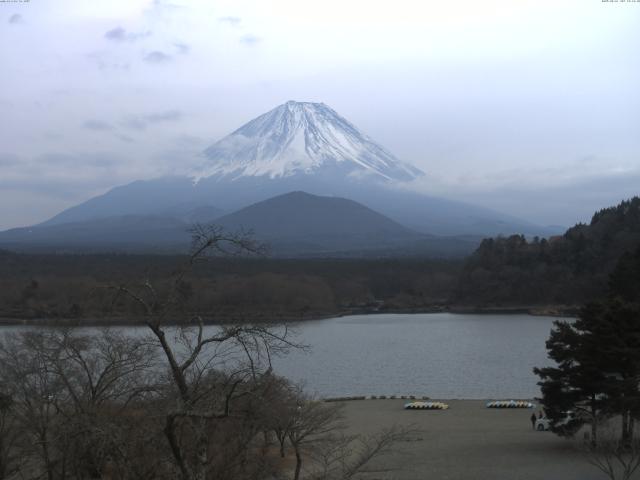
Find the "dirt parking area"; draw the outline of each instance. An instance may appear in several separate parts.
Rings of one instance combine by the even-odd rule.
[[[451,407],[447,410],[404,410],[403,405],[407,400],[393,400],[369,400],[345,402],[345,419],[352,433],[371,434],[394,425],[412,425],[420,431],[397,446],[398,452],[384,459],[384,466],[389,468],[389,472],[368,474],[368,478],[393,479],[418,479],[463,480],[481,479],[502,480],[598,480],[607,478],[589,463],[578,447],[579,442],[560,438],[549,432],[534,431],[530,424],[531,409],[487,409],[483,400],[442,400]]]

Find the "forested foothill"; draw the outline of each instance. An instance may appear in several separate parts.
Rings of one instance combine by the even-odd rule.
[[[204,314],[212,322],[243,321],[300,320],[353,313],[455,311],[525,311],[575,314],[581,304],[606,293],[608,276],[620,258],[640,245],[640,198],[635,198],[597,212],[589,224],[577,224],[561,236],[528,239],[520,235],[485,239],[474,253],[466,259],[392,258],[293,259],[261,257],[212,258],[195,266],[193,273],[181,286],[185,307],[193,313]],[[149,279],[162,290],[185,257],[174,255],[79,254],[24,254],[2,251],[0,255],[0,317],[5,321],[29,320],[78,323],[125,323],[136,320],[124,298],[114,304],[101,288],[105,283]]]
[[[462,304],[491,305],[580,305],[589,300],[605,294],[609,275],[624,254],[633,252],[640,244],[640,198],[636,197],[613,207],[603,209],[594,214],[589,224],[579,224],[567,230],[564,235],[544,239],[536,238],[529,240],[519,235],[485,239],[474,253],[466,260],[453,297],[455,302]]]

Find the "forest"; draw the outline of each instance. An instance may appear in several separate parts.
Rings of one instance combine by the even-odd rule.
[[[578,305],[605,292],[609,275],[620,258],[640,245],[640,198],[636,197],[595,213],[589,224],[578,224],[559,237],[528,239],[521,235],[485,239],[473,254],[462,260],[420,258],[340,259],[277,259],[259,255],[223,257],[212,256],[194,266],[193,273],[179,285],[185,308],[192,313],[203,315],[209,323],[301,320],[353,313],[455,311],[488,311],[515,310],[543,312],[550,307],[555,312],[574,313]],[[160,290],[170,288],[174,272],[184,261],[185,256],[105,254],[24,254],[2,251],[0,255],[0,319],[5,322],[28,321],[63,323],[127,323],[136,321],[136,310],[123,299],[113,302],[107,287],[151,280]]]
[[[529,240],[519,235],[484,240],[476,251],[466,260],[453,295],[454,301],[461,304],[492,305],[577,305],[606,293],[608,277],[624,253],[633,252],[640,244],[640,198],[635,197],[614,207],[602,209],[594,214],[589,224],[578,224],[567,230],[564,235],[545,239],[536,238]]]
[[[424,259],[382,259],[378,260],[344,259],[334,260],[328,259],[290,260],[255,257],[251,258],[209,258],[195,266],[189,278],[183,281],[181,291],[185,298],[185,307],[194,313],[202,313],[209,321],[218,322],[239,320],[262,321],[300,320],[338,314],[395,310],[414,311],[442,307],[446,303],[460,269],[460,262]],[[40,321],[123,322],[135,321],[127,305],[112,302],[109,293],[104,287],[113,284],[129,284],[149,279],[161,288],[169,288],[173,273],[185,261],[182,256],[113,255],[38,255],[5,253],[0,256],[0,317],[9,320],[36,319]]]

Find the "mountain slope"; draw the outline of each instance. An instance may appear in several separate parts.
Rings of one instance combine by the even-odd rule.
[[[309,175],[321,169],[335,169],[339,174],[353,176],[370,175],[378,179],[404,181],[415,179],[423,174],[420,170],[399,160],[326,105],[319,103],[290,101],[256,118],[205,150],[206,162],[198,176],[207,177],[220,175],[235,178],[246,176],[267,176],[271,178],[285,177],[297,174]]]
[[[188,177],[165,177],[146,181],[136,181],[129,184],[116,187],[104,194],[92,198],[78,205],[68,208],[40,225],[53,225],[127,215],[163,215],[167,212],[180,211],[185,204],[189,204],[191,208],[209,203],[205,201],[199,202],[194,196],[193,182]]]
[[[336,243],[356,243],[379,246],[386,243],[400,242],[419,238],[421,235],[374,211],[356,202],[342,198],[324,197],[312,195],[304,192],[291,192],[251,205],[231,214],[217,219],[216,223],[228,229],[248,228],[254,230],[257,236],[267,239],[278,239],[314,241],[318,243],[331,239]]]
[[[76,222],[11,229],[0,233],[0,244],[7,248],[22,251],[76,251],[80,252],[123,251],[148,252],[185,250],[190,240],[187,223],[173,217],[146,215],[124,215]]]
[[[351,200],[322,196],[317,196],[302,192],[292,192],[251,205],[231,214],[218,218],[213,222],[231,232],[251,229],[258,241],[269,246],[272,255],[284,257],[332,257],[411,256],[456,257],[468,254],[478,245],[479,238],[446,238],[420,234],[405,227],[379,213]],[[189,223],[183,218],[147,215],[126,215],[61,224],[37,226],[0,232],[0,246],[22,251],[90,252],[109,251],[168,253],[187,251],[190,244]],[[203,214],[218,213],[217,209],[205,208]]]
[[[229,230],[252,230],[257,238],[270,246],[272,254],[288,256],[409,256],[458,257],[470,254],[482,239],[474,237],[439,237],[416,232],[357,202],[343,198],[312,195],[304,192],[291,192],[251,205],[231,214],[218,218],[215,223]]]
[[[206,150],[202,167],[193,177],[179,176],[158,178],[117,187],[102,195],[70,208],[43,223],[50,225],[129,215],[175,216],[176,210],[186,213],[185,205],[192,211],[213,205],[223,211],[232,212],[252,204],[292,191],[303,191],[317,195],[347,198],[360,203],[404,225],[422,233],[438,235],[469,235],[480,236],[507,235],[515,233],[546,236],[557,232],[478,206],[429,196],[405,190],[403,180],[410,180],[422,175],[422,171],[401,162],[361,132],[352,124],[324,104],[297,102],[288,102],[254,119]],[[214,212],[205,214],[211,219],[219,215]]]

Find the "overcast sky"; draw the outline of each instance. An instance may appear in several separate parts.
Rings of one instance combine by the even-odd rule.
[[[472,201],[543,224],[569,225],[589,219],[593,211],[640,192],[640,2],[607,2],[600,0],[458,0],[454,1],[292,0],[189,1],[185,0],[33,0],[22,3],[0,2],[0,229],[31,224],[120,184],[186,170],[199,161],[198,152],[247,121],[288,100],[325,102],[399,157],[425,170],[428,175],[415,187],[431,194]]]

